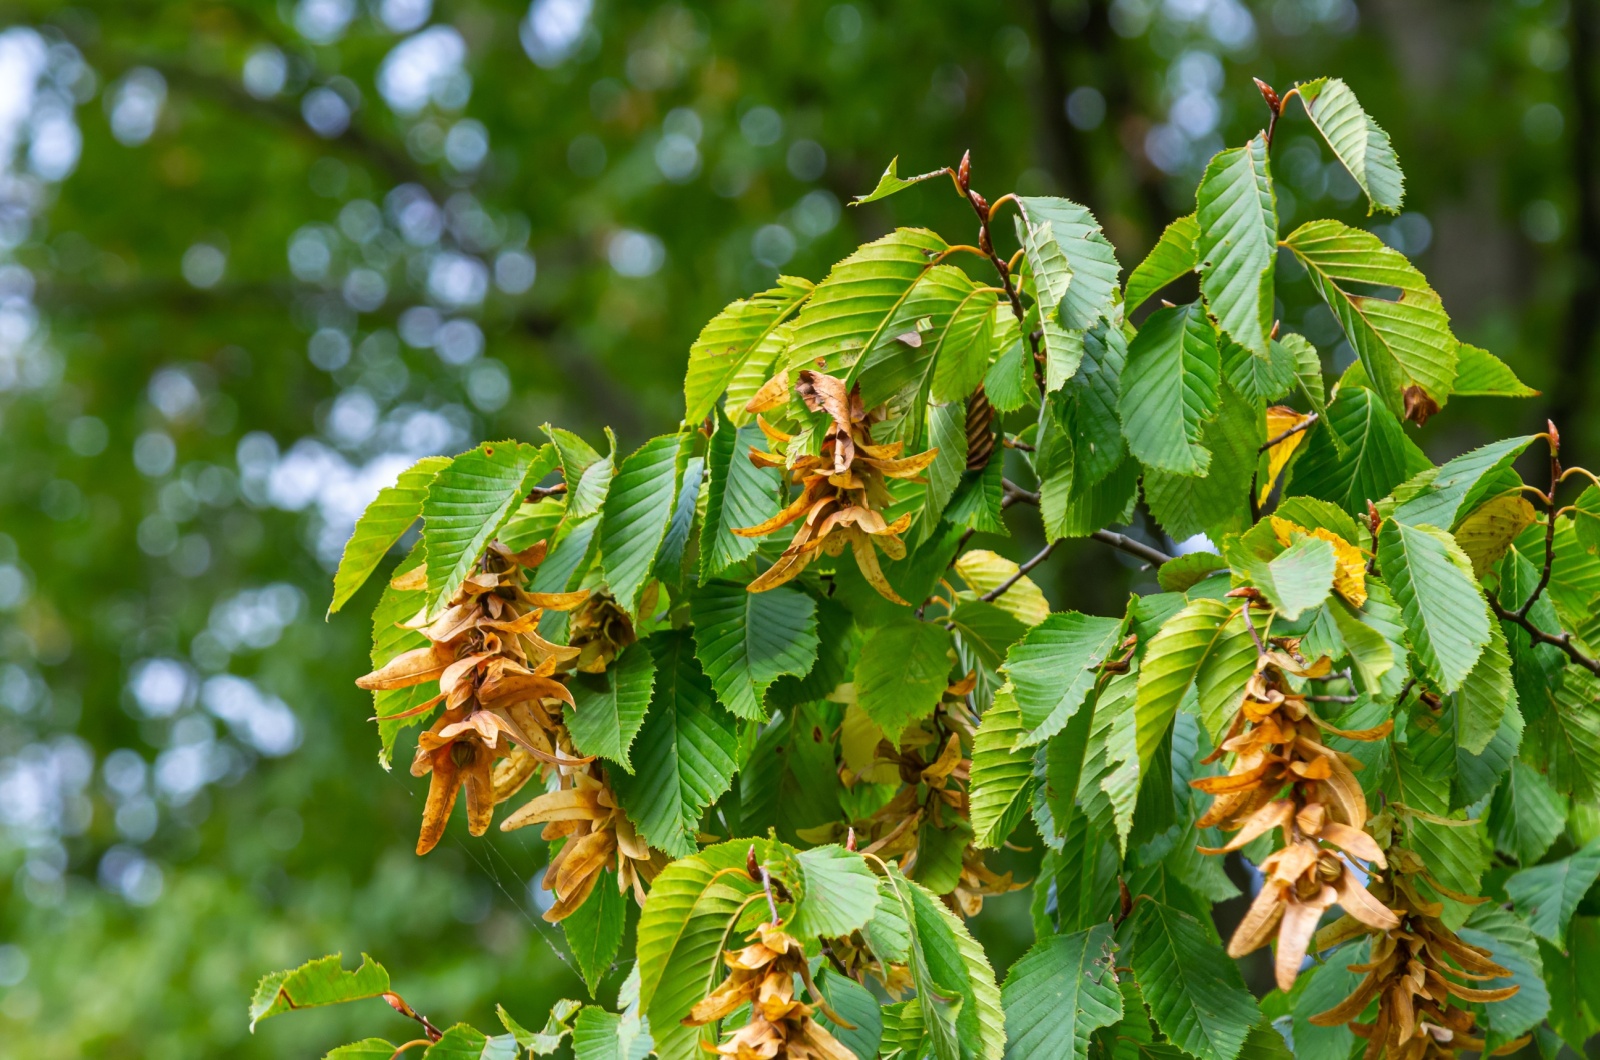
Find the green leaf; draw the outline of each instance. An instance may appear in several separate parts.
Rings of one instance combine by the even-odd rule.
[[[661,1060],[689,1060],[699,1054],[700,1031],[680,1025],[692,1007],[709,993],[721,974],[719,955],[735,917],[747,899],[759,894],[762,886],[743,871],[748,849],[753,846],[759,864],[781,855],[784,847],[766,839],[732,841],[706,848],[697,855],[670,863],[653,881],[636,929],[640,1007],[648,1016]]]
[[[394,485],[383,488],[359,518],[346,545],[334,578],[333,596],[327,612],[330,616],[341,608],[367,580],[389,551],[420,515],[429,484],[437,473],[452,462],[446,457],[431,455],[400,474]]]
[[[563,1040],[571,1033],[570,1020],[582,1007],[582,1002],[570,999],[559,999],[552,1004],[543,1028],[537,1033],[529,1031],[514,1019],[501,1004],[496,1006],[496,1014],[520,1047],[529,1050],[532,1055],[548,1055],[560,1047]]]
[[[1437,405],[1446,402],[1455,378],[1458,346],[1440,299],[1421,274],[1403,255],[1385,246],[1377,236],[1331,220],[1311,221],[1292,232],[1284,243],[1306,269],[1312,284],[1337,318],[1384,404],[1398,417],[1406,414],[1405,390],[1417,386]],[[1396,291],[1392,298],[1357,292],[1375,289]]]
[[[1329,610],[1362,689],[1374,695],[1379,694],[1382,689],[1382,680],[1396,665],[1396,647],[1342,599],[1335,599],[1329,603]]]
[[[1575,667],[1569,667],[1561,679],[1562,687],[1546,694],[1547,703],[1529,708],[1522,755],[1529,763],[1544,774],[1551,788],[1561,796],[1570,797],[1576,806],[1593,803],[1600,795],[1600,711],[1595,710],[1595,703],[1600,701],[1600,687],[1584,671],[1581,682]]]
[[[816,982],[829,1006],[850,1024],[848,1028],[834,1023],[820,1010],[815,1017],[860,1060],[876,1060],[884,1040],[884,1014],[876,997],[864,986],[824,965],[816,975]]]
[[[1213,743],[1220,743],[1238,708],[1249,679],[1256,671],[1259,652],[1246,626],[1242,612],[1224,624],[1222,638],[1207,655],[1196,678],[1199,717]]]
[[[1600,553],[1600,486],[1590,485],[1583,490],[1574,504],[1572,514],[1573,530],[1579,544],[1588,552],[1592,554]]]
[[[938,335],[933,351],[933,370],[929,392],[934,401],[961,402],[982,383],[994,349],[993,317],[997,307],[995,293],[974,287],[962,300]],[[1011,313],[1007,305],[1003,311]]]
[[[1259,408],[1235,395],[1231,389],[1223,386],[1219,413],[1201,427],[1200,444],[1211,456],[1208,472],[1201,478],[1148,468],[1143,481],[1145,496],[1152,513],[1171,536],[1181,541],[1197,533],[1207,533],[1215,540],[1248,528],[1249,500],[1261,443],[1265,441],[1265,418]]]
[[[880,900],[876,875],[863,857],[836,844],[829,844],[801,851],[797,856],[799,897],[786,929],[801,939],[816,937],[845,937],[862,928],[871,920]]]
[[[717,581],[701,587],[691,596],[690,606],[695,625],[696,653],[722,704],[740,719],[755,720],[765,716],[764,698],[768,688],[782,675],[804,676],[816,660],[818,643],[814,601],[805,593],[786,586],[760,593],[750,593],[739,583]]]
[[[1219,555],[1209,552],[1193,552],[1178,556],[1163,564],[1157,571],[1158,582],[1163,590],[1169,592],[1185,592],[1214,573],[1228,569],[1227,561]]]
[[[959,485],[966,470],[967,453],[966,416],[964,403],[954,402],[946,405],[930,405],[927,410],[928,446],[939,450],[923,476],[927,481],[922,512],[917,518],[917,530],[935,527]]]
[[[1457,396],[1489,396],[1522,397],[1538,396],[1539,391],[1525,385],[1505,363],[1483,348],[1462,343],[1458,349],[1457,373],[1451,393]]]
[[[1142,660],[1137,688],[1136,715],[1137,747],[1141,773],[1148,770],[1156,749],[1171,723],[1181,701],[1209,656],[1223,640],[1225,627],[1236,609],[1221,600],[1200,599],[1191,603],[1166,623],[1149,643]]]
[[[1139,792],[1140,774],[1135,710],[1138,673],[1134,670],[1112,678],[1095,702],[1085,759],[1077,796],[1097,831],[1115,831],[1124,848],[1131,829]]]
[[[1215,331],[1199,302],[1188,306],[1155,311],[1131,343],[1121,381],[1123,429],[1130,451],[1144,464],[1181,474],[1202,475],[1209,469],[1211,454],[1199,444],[1202,423],[1216,413],[1219,400],[1220,366]]]
[[[804,842],[801,832],[832,824],[841,820],[840,788],[834,735],[842,720],[833,704],[804,703],[789,709],[766,726],[742,767],[740,777],[740,830],[750,833],[775,827],[781,839]]]
[[[948,685],[951,665],[949,634],[939,625],[912,620],[901,620],[874,630],[863,645],[854,678],[858,703],[890,740],[898,743],[899,735],[906,725],[931,713]]]
[[[1123,463],[1126,452],[1120,421],[1120,379],[1126,363],[1127,340],[1121,327],[1102,324],[1085,333],[1083,359],[1076,374],[1063,391],[1062,426],[1072,440],[1076,460],[1075,483],[1100,483]]]
[[[422,539],[427,559],[429,611],[434,615],[443,610],[455,595],[491,540],[521,503],[528,490],[555,466],[556,454],[553,448],[509,441],[496,443],[485,443],[456,457],[432,479],[422,510],[424,524]]]
[[[1259,404],[1268,404],[1279,401],[1291,392],[1297,384],[1299,363],[1296,354],[1284,342],[1274,339],[1268,343],[1268,353],[1263,357],[1234,341],[1222,343],[1221,354],[1224,378],[1242,395]]]
[[[396,1047],[386,1040],[377,1038],[368,1038],[357,1042],[338,1047],[325,1054],[323,1060],[389,1060],[393,1055]]]
[[[912,931],[911,968],[936,1056],[940,1060],[1002,1060],[1005,1044],[1005,1027],[1000,991],[982,948],[972,937],[961,920],[922,886],[905,879],[892,864],[888,874]]]
[[[578,1014],[573,1027],[573,1051],[575,1060],[642,1060],[650,1054],[653,1043],[650,1034],[644,1029],[638,1016],[632,1013],[614,1014],[595,1006],[586,1006]]]
[[[458,1023],[446,1029],[441,1037],[426,1048],[422,1054],[423,1060],[516,1060],[518,1053],[517,1044],[512,1034],[490,1037],[464,1023]]]
[[[1066,612],[1048,616],[1009,651],[1003,671],[1013,683],[1021,728],[1025,734],[1019,747],[1046,741],[1062,729],[1081,707],[1095,683],[1099,666],[1118,645],[1123,624],[1116,619]]]
[[[1427,524],[1453,530],[1462,518],[1475,509],[1493,492],[1499,492],[1497,480],[1538,436],[1526,435],[1494,442],[1457,457],[1440,466],[1427,485],[1395,508],[1393,516],[1398,521],[1414,525]]]
[[[1469,560],[1447,533],[1432,527],[1415,527],[1389,520],[1383,525],[1377,546],[1380,569],[1404,614],[1411,645],[1432,680],[1447,694],[1456,691],[1472,670],[1489,639],[1489,616]]]
[[[252,1032],[261,1020],[292,1010],[336,1004],[379,996],[390,989],[389,975],[384,968],[364,953],[359,967],[353,971],[344,971],[340,953],[307,962],[295,969],[270,973],[260,980],[250,1003],[250,1028]]]
[[[575,673],[568,678],[568,685],[576,705],[563,708],[573,745],[583,754],[602,756],[633,773],[630,748],[644,721],[656,675],[650,651],[645,645],[635,643],[627,647],[602,674]]]
[[[1277,342],[1293,358],[1296,379],[1301,391],[1314,411],[1320,415],[1325,412],[1326,400],[1321,358],[1314,345],[1302,335],[1295,333],[1287,333]]]
[[[1523,869],[1507,878],[1503,886],[1517,911],[1527,918],[1528,926],[1533,932],[1556,946],[1564,948],[1568,925],[1580,901],[1600,876],[1600,839],[1594,839],[1572,854],[1557,861]]]
[[[904,390],[926,395],[953,321],[960,321],[962,328],[955,341],[971,343],[977,339],[977,331],[988,322],[987,316],[975,320],[972,312],[963,313],[963,308],[976,300],[987,315],[997,303],[993,289],[986,290],[953,265],[935,265],[919,277],[905,298],[889,314],[873,341],[853,363],[846,382],[860,384],[863,404],[869,408],[884,402]],[[949,351],[953,359],[962,352],[952,347]]]
[[[841,376],[864,354],[876,346],[892,314],[948,245],[940,236],[925,229],[899,229],[863,246],[834,266],[796,317],[793,338],[787,357],[789,367],[818,369]]]
[[[706,460],[710,479],[705,516],[701,531],[699,581],[703,584],[753,554],[759,546],[757,540],[733,534],[733,529],[758,525],[778,512],[781,477],[777,469],[756,466],[747,458],[752,448],[765,452],[769,451],[765,435],[754,424],[736,428],[719,412],[717,429],[711,439]]]
[[[1018,330],[1014,316],[1007,309],[1003,318],[997,312],[994,339],[998,354],[984,377],[984,388],[994,408],[1000,412],[1013,412],[1028,406],[1037,406],[1039,398],[1033,373],[1034,363],[1026,343]]]
[[[1298,86],[1298,93],[1311,120],[1331,149],[1369,199],[1369,215],[1374,209],[1398,214],[1404,197],[1404,178],[1388,135],[1365,111],[1342,79],[1324,77]]]
[[[1476,988],[1492,990],[1515,985],[1519,989],[1511,998],[1484,1004],[1481,1023],[1487,1023],[1485,1055],[1525,1033],[1544,1020],[1550,1009],[1550,995],[1543,976],[1543,966],[1537,940],[1526,922],[1496,905],[1479,906],[1458,934],[1466,943],[1488,950],[1492,960],[1511,971],[1511,975],[1473,984]]]
[[[1019,197],[1019,207],[1032,224],[1050,223],[1052,238],[1069,265],[1071,280],[1062,296],[1046,306],[1057,311],[1061,326],[1072,331],[1087,331],[1103,320],[1110,320],[1117,291],[1120,268],[1114,248],[1089,209],[1070,200],[1058,197]]]
[[[579,487],[590,468],[603,461],[598,452],[579,436],[572,432],[545,424],[542,429],[550,439],[557,452],[567,493],[569,513],[579,491]],[[597,506],[589,510],[573,513],[575,518],[581,518],[598,510]]]
[[[964,600],[947,616],[962,645],[973,654],[989,670],[997,670],[1002,666],[1008,650],[1024,636],[1028,628],[1010,612],[994,603],[977,600]]]
[[[685,461],[678,488],[677,499],[651,573],[675,589],[680,589],[691,574],[685,570],[685,556],[698,510],[700,489],[704,474],[704,460],[700,457],[690,457]]]
[[[1489,616],[1490,639],[1463,685],[1454,695],[1458,730],[1457,741],[1461,749],[1472,756],[1482,754],[1498,730],[1508,709],[1515,710],[1517,699],[1511,671],[1511,660],[1503,630]]]
[[[779,275],[776,287],[747,299],[735,300],[707,323],[690,349],[684,388],[686,407],[685,422],[691,426],[699,424],[711,411],[719,397],[760,344],[809,297],[814,285],[808,280]]]
[[[1510,771],[1496,792],[1489,814],[1490,827],[1498,849],[1515,857],[1522,866],[1534,865],[1565,830],[1569,806],[1568,800],[1553,790],[1545,777],[1524,761],[1519,760],[1512,763]]]
[[[1115,935],[1111,924],[1100,924],[1085,932],[1042,938],[1009,970],[1002,990],[1007,1042],[1006,1056],[1012,1060],[1086,1060],[1091,1033],[1123,1018],[1123,1004],[1114,967]]]
[[[412,620],[423,607],[426,599],[425,590],[397,590],[392,583],[385,586],[372,618],[372,644],[370,658],[374,670],[379,669],[403,652],[426,646],[429,642],[421,633],[402,628],[400,624]],[[389,768],[396,739],[402,730],[426,721],[427,712],[409,713],[435,696],[438,690],[432,682],[399,689],[375,690],[372,694],[380,741],[379,761],[385,769]],[[396,577],[414,569],[423,562],[423,551],[419,543],[394,571]]]
[[[1420,857],[1432,876],[1447,887],[1464,894],[1476,894],[1492,853],[1481,825],[1467,819],[1465,812],[1451,809],[1452,780],[1456,765],[1456,748],[1449,720],[1413,716],[1405,745],[1390,741],[1393,768],[1392,782],[1385,785],[1386,796],[1412,810],[1444,819],[1444,823],[1418,816],[1407,823],[1404,843]]]
[[[650,574],[673,511],[676,488],[676,462],[684,438],[678,434],[654,438],[624,460],[610,486],[603,506],[600,539],[602,560],[608,584],[620,607],[631,613]]]
[[[1260,1013],[1235,964],[1201,924],[1188,914],[1157,901],[1141,901],[1134,916],[1131,964],[1155,1025],[1176,1045],[1199,1060],[1236,1060]]]
[[[717,703],[711,686],[694,654],[694,645],[688,629],[660,632],[647,640],[656,673],[648,714],[636,740],[639,764],[633,776],[613,773],[610,779],[625,810],[649,844],[676,858],[691,855],[698,849],[695,838],[703,812],[730,787],[737,768],[738,741],[734,718]]]
[[[1131,272],[1125,288],[1124,299],[1125,311],[1130,314],[1167,285],[1195,270],[1199,260],[1196,247],[1199,236],[1199,226],[1196,216],[1192,214],[1177,219],[1168,225],[1145,259]]]
[[[1292,467],[1291,491],[1334,503],[1358,519],[1365,519],[1367,502],[1386,498],[1396,486],[1432,465],[1393,418],[1387,414],[1369,389],[1345,386],[1328,408],[1323,423],[1328,429],[1315,428],[1305,447],[1306,451]]]
[[[1252,556],[1245,569],[1251,581],[1266,597],[1282,618],[1288,621],[1295,621],[1305,612],[1320,605],[1331,593],[1335,569],[1335,560],[1332,545],[1324,539],[1301,536],[1271,561]]]
[[[1600,917],[1577,916],[1571,925],[1571,943],[1568,951],[1540,942],[1540,950],[1546,979],[1551,995],[1551,1005],[1548,1018],[1552,1027],[1577,1052],[1593,1036],[1600,1033],[1600,977],[1594,976],[1592,954],[1600,950]]]
[[[628,898],[620,892],[613,877],[608,872],[598,883],[584,902],[561,922],[569,949],[591,997],[595,996],[602,979],[613,963],[624,935]],[[623,774],[607,777],[614,785]]]
[[[1350,1060],[1356,1037],[1347,1024],[1323,1027],[1310,1023],[1310,1017],[1329,1010],[1349,996],[1364,978],[1364,974],[1348,971],[1348,965],[1366,963],[1369,952],[1368,942],[1364,939],[1324,955],[1325,962],[1303,971],[1300,978],[1306,983],[1293,994],[1292,1023],[1296,1060]]]
[[[1258,357],[1267,358],[1274,311],[1273,279],[1277,247],[1277,215],[1265,135],[1260,133],[1245,146],[1219,152],[1209,162],[1197,192],[1198,237],[1196,247],[1203,294],[1222,331]]]
[[[1308,530],[1325,529],[1344,539],[1348,543],[1361,547],[1370,547],[1370,534],[1344,510],[1328,501],[1307,497],[1290,496],[1280,501],[1273,514]]]
[[[1016,221],[1018,240],[1022,244],[1039,311],[1038,318],[1039,345],[1045,356],[1045,377],[1047,391],[1059,390],[1076,371],[1082,356],[1082,332],[1069,329],[1061,320],[1058,310],[1073,280],[1072,268],[1056,238],[1049,220],[1032,221],[1025,212]]]
[[[886,198],[917,183],[948,174],[948,168],[943,168],[907,178],[900,178],[897,173],[898,156],[894,156],[873,191],[866,195],[855,197],[850,205],[861,205]]]
[[[984,714],[973,744],[969,784],[971,821],[976,845],[993,849],[1002,845],[1026,811],[1033,788],[1034,775],[1030,755],[1015,752],[1011,749],[1024,735],[1017,700],[1008,688],[1001,688]]]

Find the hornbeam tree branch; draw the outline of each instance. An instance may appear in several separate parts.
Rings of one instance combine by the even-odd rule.
[[[1089,537],[1157,566],[1170,561],[1173,557],[1149,545],[1118,532],[1103,528],[1092,532]],[[1003,480],[1004,495],[1001,506],[1008,507],[1018,502],[1037,506],[1041,503],[1039,493],[1026,490],[1009,480]]]

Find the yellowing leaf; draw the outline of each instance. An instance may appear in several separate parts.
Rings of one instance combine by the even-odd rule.
[[[1306,436],[1306,430],[1298,430],[1267,448],[1267,473],[1260,487],[1258,504],[1264,504],[1272,491],[1287,464]],[[1304,422],[1309,416],[1284,406],[1271,406],[1265,411],[1267,439],[1277,438]]]
[[[955,571],[974,593],[981,595],[997,588],[1018,572],[1019,564],[988,550],[969,550],[955,562]],[[1039,588],[1028,576],[1022,576],[993,602],[1030,628],[1045,620],[1050,610],[1048,602]]]
[[[1530,502],[1518,492],[1508,492],[1488,501],[1467,516],[1456,529],[1453,536],[1471,561],[1475,575],[1481,579],[1504,554],[1508,546],[1522,531],[1535,522],[1537,514]]]
[[[1335,558],[1334,590],[1355,607],[1363,606],[1368,596],[1365,583],[1366,556],[1359,548],[1326,528],[1309,529],[1277,516],[1270,516],[1269,519],[1278,542],[1287,547],[1296,533],[1326,541],[1333,547]]]

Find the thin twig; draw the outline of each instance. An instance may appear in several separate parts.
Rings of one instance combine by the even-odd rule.
[[[759,871],[771,915],[771,924],[776,925],[779,921],[779,917],[774,896],[771,876],[765,866],[760,866]]]
[[[1309,695],[1304,697],[1307,701],[1346,704],[1351,704],[1356,702],[1360,696],[1352,695],[1340,695],[1322,694],[1320,695]]]
[[[1492,593],[1487,596],[1491,608],[1501,620],[1513,622],[1527,632],[1533,642],[1552,645],[1560,649],[1575,663],[1600,677],[1600,661],[1588,657],[1573,644],[1571,634],[1565,631],[1552,635],[1537,627],[1528,616],[1517,611],[1509,611],[1501,605],[1496,595]]]
[[[1156,566],[1169,562],[1173,557],[1151,546],[1120,533],[1105,528],[1091,532],[1090,537]],[[1016,503],[1024,503],[1036,506],[1040,504],[1040,494],[1024,489],[1011,481],[1002,479],[1003,491],[1002,507],[1008,507]]]
[[[1017,571],[994,589],[982,595],[979,599],[986,602],[993,602],[1011,588],[1033,569],[1049,557],[1062,539],[1058,539],[1048,545],[1036,555],[1021,565]]]
[[[554,496],[567,493],[567,487],[565,483],[558,483],[547,487],[535,487],[531,489],[526,498],[526,502],[531,503]]]
[[[1158,566],[1170,561],[1173,557],[1153,547],[1136,540],[1124,534],[1106,529],[1099,529],[1092,532],[1089,536],[1094,539],[1141,559],[1152,565]]]
[[[1246,598],[1241,613],[1244,623],[1258,651],[1258,655],[1266,655],[1266,649],[1261,637],[1256,628],[1250,614],[1251,600]]]
[[[958,189],[971,205],[979,221],[979,247],[989,258],[1000,279],[1013,313],[1020,326],[1025,324],[1026,312],[1013,279],[1011,265],[996,253],[992,237],[991,221],[998,207],[1008,201],[1015,202],[1015,196],[1004,196],[992,206],[970,186],[970,151],[958,169],[950,172]],[[1037,336],[1029,334],[1029,340],[1035,366],[1035,381],[1042,395],[1046,387]]]
[[[1296,434],[1306,430],[1319,420],[1319,414],[1311,413],[1304,419],[1265,442],[1258,448],[1258,452],[1264,452]]]

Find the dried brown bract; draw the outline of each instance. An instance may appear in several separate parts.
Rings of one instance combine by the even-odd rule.
[[[812,412],[826,412],[832,421],[816,455],[786,456],[786,449],[793,439],[758,416],[758,423],[775,448],[770,454],[752,448],[749,459],[759,467],[787,467],[792,481],[802,489],[794,501],[774,517],[755,526],[733,530],[744,537],[761,537],[801,520],[800,527],[780,558],[748,587],[758,593],[781,585],[798,576],[820,553],[839,556],[847,546],[853,549],[860,571],[879,593],[896,603],[907,604],[888,583],[878,563],[877,549],[892,559],[904,558],[905,546],[899,535],[911,525],[909,513],[890,523],[880,514],[892,501],[886,485],[887,477],[920,481],[919,475],[937,457],[937,448],[902,459],[902,443],[872,444],[871,423],[882,416],[863,409],[859,388],[847,389],[844,380],[817,372],[802,371],[795,390]],[[753,412],[772,408],[787,396],[781,392],[768,394],[766,386],[750,404]]]
[[[726,1017],[748,1003],[751,1008],[750,1019],[719,1046],[705,1046],[710,1054],[741,1060],[854,1060],[854,1054],[812,1017],[817,1008],[795,997],[795,979],[797,974],[834,1023],[847,1027],[853,1026],[828,1009],[812,979],[800,942],[774,925],[762,923],[750,937],[750,944],[739,950],[727,950],[722,958],[731,972],[713,992],[693,1007],[684,1024],[699,1027]]]
[[[542,886],[555,893],[557,900],[542,916],[551,923],[564,919],[585,902],[607,868],[615,865],[618,888],[626,894],[630,889],[641,906],[645,900],[645,885],[666,865],[665,856],[649,847],[626,817],[599,764],[580,759],[562,768],[559,789],[541,794],[521,807],[501,824],[503,832],[538,823],[545,825],[541,835],[544,840],[566,840],[545,870]]]
[[[1473,1013],[1456,1002],[1486,1003],[1504,1000],[1518,992],[1518,985],[1484,990],[1467,984],[1511,976],[1512,972],[1493,961],[1489,952],[1465,942],[1440,920],[1443,905],[1423,899],[1413,881],[1424,874],[1421,860],[1411,851],[1391,846],[1392,872],[1372,884],[1373,893],[1396,912],[1400,921],[1396,929],[1374,933],[1368,962],[1348,968],[1366,975],[1353,992],[1335,1007],[1310,1018],[1311,1023],[1325,1027],[1348,1023],[1354,1032],[1368,1041],[1363,1060],[1447,1060],[1459,1050],[1482,1052],[1487,1043],[1475,1032]],[[1318,935],[1318,948],[1327,948],[1369,929],[1345,916]],[[1514,1052],[1528,1042],[1525,1037],[1499,1047],[1493,1055]],[[1379,1005],[1372,1023],[1358,1022],[1374,999]]]
[[[622,650],[636,641],[637,637],[631,616],[616,601],[609,591],[601,590],[592,593],[572,615],[568,638],[569,645],[578,651],[576,657],[568,663],[575,670],[586,673],[602,673]]]
[[[1378,740],[1389,733],[1392,723],[1361,732],[1338,731],[1322,721],[1287,681],[1287,673],[1314,677],[1327,671],[1326,659],[1309,668],[1284,650],[1262,651],[1237,713],[1220,746],[1206,761],[1231,753],[1235,758],[1227,774],[1191,781],[1196,789],[1216,797],[1197,825],[1238,833],[1223,848],[1198,848],[1209,855],[1231,852],[1276,829],[1281,831],[1283,845],[1262,861],[1263,886],[1229,942],[1228,954],[1239,958],[1277,938],[1276,980],[1280,990],[1290,990],[1322,914],[1334,904],[1376,930],[1398,928],[1399,918],[1367,890],[1354,870],[1352,858],[1382,867],[1387,863],[1383,850],[1364,829],[1369,815],[1365,797],[1351,770],[1360,764],[1323,744],[1322,729],[1356,740]]]
[[[430,617],[425,609],[403,626],[427,637],[428,645],[401,654],[356,683],[368,690],[396,689],[437,681],[439,694],[415,710],[422,713],[443,704],[444,710],[419,737],[411,774],[432,777],[416,852],[424,855],[439,842],[461,787],[466,786],[469,831],[481,836],[491,823],[498,790],[512,786],[509,778],[498,785],[493,775],[495,761],[510,754],[514,743],[535,760],[554,765],[562,738],[560,704],[573,702],[555,669],[578,653],[540,638],[536,628],[543,609],[568,610],[582,602],[586,593],[534,594],[525,589],[526,572],[543,561],[546,546],[542,543],[516,554],[495,542],[444,612]],[[398,589],[426,589],[426,570],[420,566],[394,580]]]

